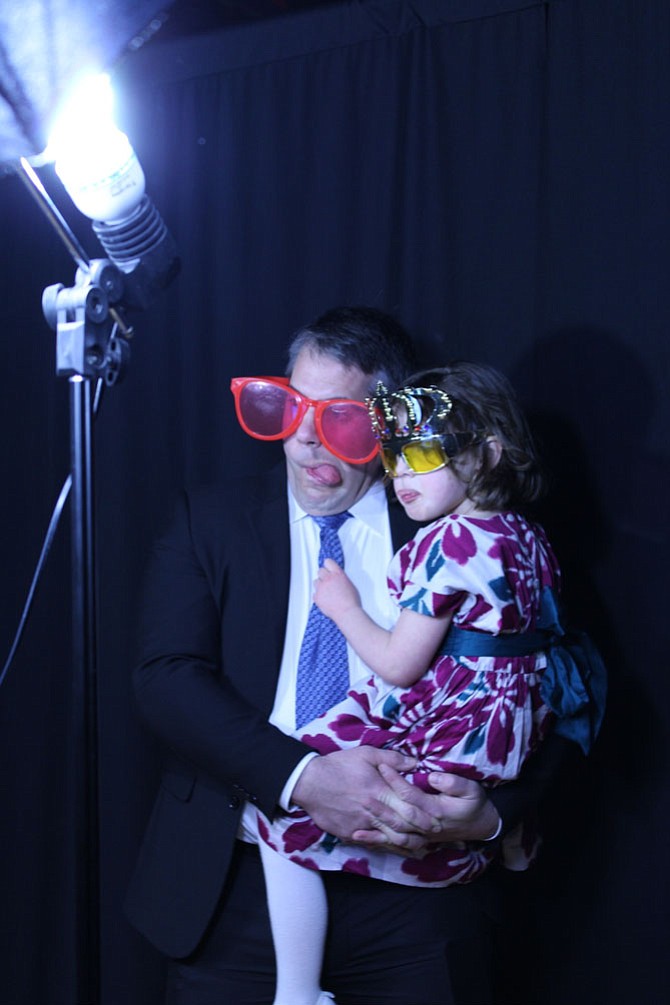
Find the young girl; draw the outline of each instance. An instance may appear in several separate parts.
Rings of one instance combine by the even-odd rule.
[[[418,768],[408,779],[427,790],[430,771],[451,771],[491,786],[514,779],[545,733],[551,713],[540,692],[546,641],[540,630],[544,599],[558,587],[560,572],[544,532],[520,511],[537,498],[543,486],[531,437],[506,378],[487,366],[461,362],[416,377],[411,385],[390,394],[381,384],[369,405],[386,473],[393,481],[394,492],[410,517],[426,525],[393,557],[388,576],[390,590],[401,611],[393,631],[382,629],[364,613],[355,587],[336,563],[328,558],[315,583],[314,601],[336,624],[374,674],[364,683],[355,685],[345,700],[297,732],[302,740],[321,753],[361,744],[394,748],[418,758]],[[318,988],[326,923],[325,895],[316,870],[342,870],[403,884],[438,887],[471,881],[487,867],[497,850],[495,845],[435,844],[417,859],[346,844],[320,830],[302,810],[296,810],[271,822],[259,814],[258,824],[278,966],[276,1005],[325,1005],[332,997]],[[517,841],[515,868],[523,851]]]

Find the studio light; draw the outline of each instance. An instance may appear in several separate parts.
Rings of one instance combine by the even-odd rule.
[[[55,169],[69,195],[79,210],[93,221],[93,230],[109,258],[123,273],[122,303],[129,308],[146,308],[158,293],[170,283],[179,270],[179,261],[174,243],[161,217],[145,191],[145,177],[135,152],[126,135],[116,125],[113,115],[113,95],[108,75],[102,74],[81,82],[61,113],[52,133],[44,158],[55,161]]]
[[[34,108],[26,99],[28,89],[0,43],[0,149],[58,233],[74,259],[77,274],[71,288],[58,283],[43,290],[43,313],[56,334],[56,374],[69,380],[71,470],[61,492],[40,561],[41,569],[66,498],[71,507],[72,635],[71,685],[76,711],[73,787],[76,797],[74,894],[75,916],[74,967],[77,1005],[97,1005],[100,999],[100,893],[97,660],[97,629],[94,446],[93,425],[103,390],[116,384],[127,368],[134,329],[127,314],[147,307],[180,270],[176,247],[160,215],[146,193],[144,173],[129,139],[114,122],[110,82],[106,75],[79,81],[75,95],[64,103],[44,154],[42,136],[49,133],[46,110],[71,88],[49,76],[48,84],[38,87]],[[81,20],[90,39],[89,54],[105,51],[116,56],[130,28],[142,27],[145,12],[155,13],[156,0],[120,2],[108,6],[117,19],[112,27],[99,17]],[[52,161],[65,189],[79,211],[88,217],[106,256],[90,259],[34,170]],[[59,20],[49,3],[47,21],[54,24],[47,55],[36,54],[29,82],[40,81],[75,33],[76,19]],[[34,26],[23,5],[14,5],[10,22],[0,19],[0,29],[8,28],[20,64],[23,40],[29,38],[19,14]],[[18,643],[35,592],[32,587],[4,675]],[[88,10],[91,5],[82,0],[69,6]],[[158,17],[148,25],[151,32],[161,23]],[[41,4],[28,0],[29,9]],[[97,65],[110,65],[104,58]]]

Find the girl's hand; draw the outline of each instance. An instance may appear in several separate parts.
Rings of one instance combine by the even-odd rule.
[[[352,608],[357,608],[361,606],[360,597],[358,591],[341,567],[332,559],[326,558],[324,564],[319,570],[318,576],[314,583],[314,601],[323,613],[337,622]]]

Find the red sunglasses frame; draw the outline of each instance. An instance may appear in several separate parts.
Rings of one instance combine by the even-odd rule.
[[[234,396],[236,415],[241,426],[248,435],[259,440],[272,441],[285,439],[294,434],[310,408],[314,408],[314,418],[316,430],[320,440],[330,453],[349,464],[366,464],[379,454],[377,442],[364,458],[354,459],[333,448],[324,434],[322,423],[322,415],[327,407],[338,404],[349,404],[362,408],[369,419],[368,407],[364,402],[353,399],[339,398],[316,400],[309,398],[290,386],[289,377],[255,376],[257,377],[235,377],[231,379],[230,387]],[[240,396],[245,387],[252,383],[261,381],[265,382],[285,390],[289,390],[296,400],[298,407],[296,415],[287,428],[276,434],[264,435],[252,431],[243,419],[240,404]],[[375,436],[371,426],[371,436]]]

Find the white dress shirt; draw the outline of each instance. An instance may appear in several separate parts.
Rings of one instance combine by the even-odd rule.
[[[398,615],[398,608],[389,595],[386,580],[386,573],[393,553],[386,495],[382,482],[375,482],[366,495],[349,509],[351,516],[339,529],[346,572],[364,599],[365,611],[381,626],[391,629]],[[294,732],[297,671],[300,649],[312,601],[313,585],[317,575],[320,544],[319,526],[299,505],[288,488],[290,544],[290,582],[286,635],[276,694],[270,722],[286,733]],[[302,770],[315,753],[306,755],[288,779],[279,802],[285,809],[289,808],[291,794]],[[348,645],[350,683],[370,675],[370,670]],[[255,809],[247,803],[239,836],[248,838],[256,834]]]

